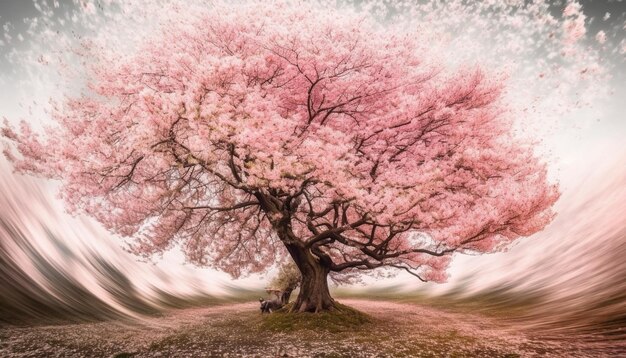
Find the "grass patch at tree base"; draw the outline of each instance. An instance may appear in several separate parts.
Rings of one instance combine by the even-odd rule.
[[[272,331],[321,330],[333,333],[347,331],[358,330],[364,326],[374,322],[374,318],[362,312],[348,306],[337,303],[333,310],[325,311],[314,313],[305,312],[301,313],[295,313],[289,312],[293,304],[293,302],[272,313],[264,316],[261,324],[261,328]]]

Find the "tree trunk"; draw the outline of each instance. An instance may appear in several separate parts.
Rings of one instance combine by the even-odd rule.
[[[295,262],[301,273],[302,279],[298,296],[290,312],[318,312],[326,310],[332,310],[335,306],[335,302],[330,295],[327,279],[330,270],[329,265],[312,254],[310,250],[301,248],[297,246],[287,245],[288,250]]]
[[[294,304],[290,310],[292,312],[319,312],[327,310],[333,310],[336,304],[329,292],[327,278],[330,271],[331,262],[329,257],[325,256],[321,257],[313,254],[310,248],[307,248],[294,234],[291,229],[289,221],[284,220],[273,224],[279,237],[287,249],[299,270],[301,274],[300,290],[297,298]]]
[[[288,290],[282,291],[280,297],[281,302],[283,305],[288,304],[293,290],[289,289]]]
[[[313,271],[302,274],[302,281],[299,294],[291,311],[304,312],[317,312],[334,309],[335,303],[329,292],[327,278],[329,270],[320,266]]]

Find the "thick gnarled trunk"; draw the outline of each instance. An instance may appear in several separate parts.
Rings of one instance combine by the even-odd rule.
[[[302,279],[298,296],[291,310],[293,312],[318,312],[326,310],[330,310],[335,307],[335,303],[330,294],[328,286],[328,275],[330,271],[329,264],[323,262],[308,249],[293,245],[287,245],[287,248],[295,262],[301,273]]]
[[[302,280],[299,294],[291,311],[304,312],[318,312],[334,308],[335,303],[330,295],[327,280],[329,269],[319,265],[304,269],[302,273]]]
[[[291,309],[291,312],[318,312],[327,310],[331,310],[335,307],[335,303],[330,294],[328,286],[328,275],[330,271],[331,263],[329,257],[321,257],[314,255],[310,248],[296,237],[291,229],[288,219],[283,221],[274,223],[278,236],[284,244],[299,270],[301,274],[300,292]]]

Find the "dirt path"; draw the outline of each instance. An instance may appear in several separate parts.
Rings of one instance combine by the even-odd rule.
[[[542,357],[546,356],[591,357],[614,356],[617,352],[599,344],[585,343],[566,338],[547,341],[529,332],[524,333],[494,319],[476,315],[447,312],[427,306],[389,302],[345,299],[341,302],[371,315],[375,321],[356,330],[341,332],[314,331],[272,332],[263,329],[264,317],[260,315],[257,302],[171,311],[160,317],[153,317],[136,324],[117,322],[107,322],[21,328],[13,327],[0,328],[0,357],[245,357],[394,357],[398,356],[415,357]]]

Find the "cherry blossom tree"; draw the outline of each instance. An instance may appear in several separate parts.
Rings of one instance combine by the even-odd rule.
[[[327,281],[329,273],[384,269],[409,272],[420,280],[442,282],[453,253],[487,253],[501,250],[514,240],[541,231],[553,217],[552,206],[558,197],[557,186],[547,183],[545,166],[534,153],[532,144],[522,140],[510,130],[518,115],[505,102],[506,75],[471,64],[446,69],[418,31],[377,22],[357,12],[325,10],[303,3],[275,2],[273,7],[253,1],[237,5],[236,11],[221,3],[188,11],[180,7],[168,8],[168,18],[131,53],[87,43],[76,53],[88,62],[86,88],[55,104],[51,115],[57,125],[36,133],[25,121],[18,129],[5,122],[3,134],[9,144],[5,153],[19,171],[60,180],[62,195],[70,211],[88,212],[116,234],[133,238],[132,250],[147,257],[180,245],[191,263],[222,269],[234,276],[262,271],[288,254],[303,275],[294,311],[318,311],[334,308]]]
[[[288,304],[290,299],[291,294],[300,284],[302,280],[301,274],[298,268],[293,261],[281,265],[276,275],[272,279],[269,284],[269,289],[277,293],[277,295],[282,304]]]

